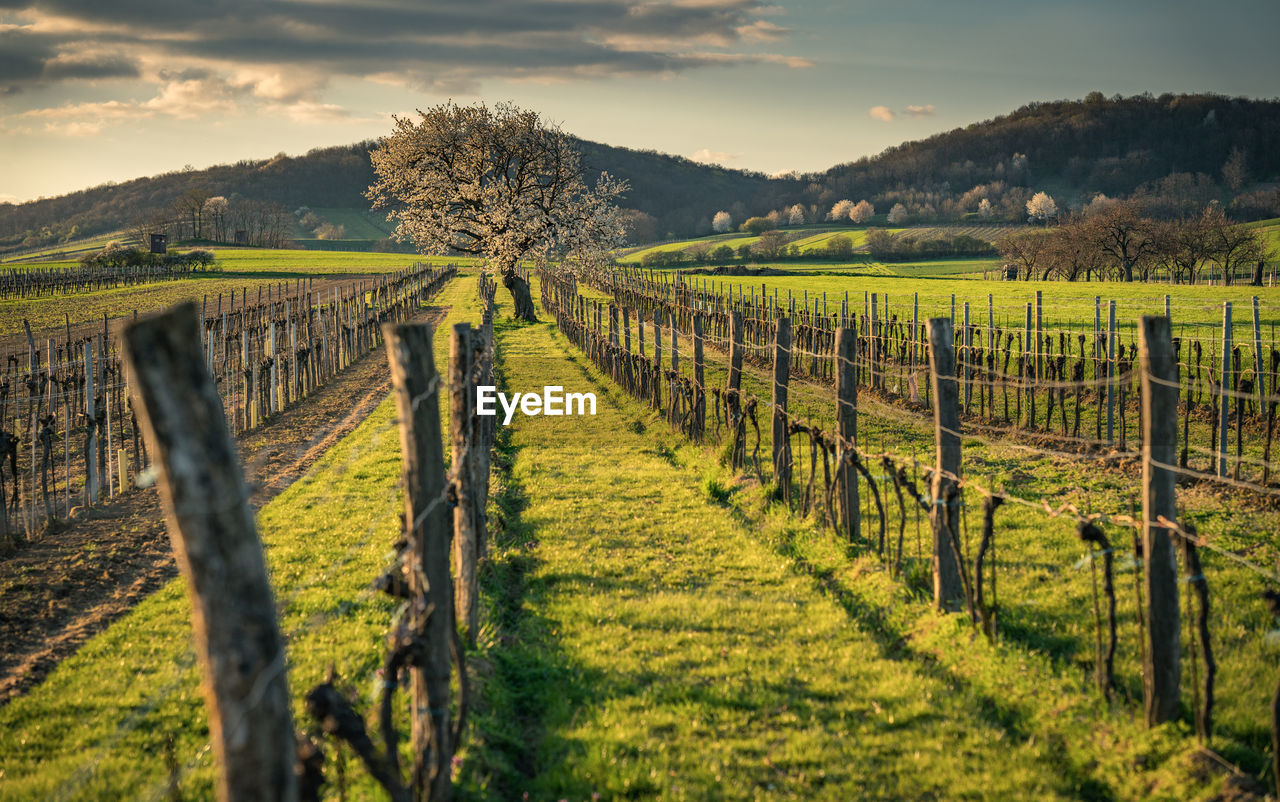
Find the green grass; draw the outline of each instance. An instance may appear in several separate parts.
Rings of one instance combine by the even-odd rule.
[[[164,743],[172,735],[185,798],[211,798],[214,778],[204,708],[190,646],[189,608],[181,579],[171,582],[62,663],[38,688],[0,709],[0,799],[109,799],[164,797],[167,774]],[[288,647],[290,690],[295,700],[295,719],[302,724],[301,697],[322,678],[330,661],[367,705],[373,690],[394,603],[368,586],[390,564],[391,545],[400,534],[400,449],[393,402],[389,398],[354,432],[325,455],[310,472],[260,511],[258,519]],[[473,279],[465,276],[452,282],[432,304],[453,305],[447,324],[477,317]],[[377,798],[351,758],[347,761],[358,798]],[[446,365],[448,337],[438,336],[435,342],[437,365]]]
[[[225,295],[228,303],[233,290],[239,298],[247,288],[254,299],[259,288],[303,278],[356,280],[405,269],[420,261],[439,266],[452,263],[463,265],[473,264],[475,260],[402,254],[386,254],[238,248],[215,249],[217,260],[213,269],[195,274],[188,278],[104,290],[69,293],[32,299],[14,298],[0,299],[0,331],[20,332],[23,318],[36,330],[62,326],[68,315],[72,325],[101,320],[104,314],[110,317],[148,312],[190,299],[201,301],[207,295],[215,305],[219,294]]]
[[[1043,658],[1061,677],[1080,682],[1076,692],[1089,696],[1094,661],[1092,576],[1072,520],[1052,519],[1020,506],[1008,505],[998,513],[1000,618],[1010,652]],[[1274,627],[1259,598],[1266,581],[1224,557],[1204,550],[1202,556],[1213,599],[1213,646],[1219,662],[1216,748],[1251,773],[1264,771],[1268,747],[1267,710],[1275,680],[1273,667],[1280,652],[1267,634]],[[1033,502],[1057,506],[1069,501],[1088,511],[1130,515],[1136,504],[1137,471],[1100,470],[1096,459],[1066,460],[1011,442],[974,435],[965,439],[963,474]],[[1214,547],[1237,553],[1266,568],[1280,559],[1280,516],[1241,494],[1191,487],[1179,488],[1179,507]],[[931,419],[863,396],[859,412],[861,447],[872,452],[891,451],[907,461],[931,462],[934,446]],[[1141,696],[1132,568],[1125,568],[1132,530],[1108,526],[1108,535],[1121,553],[1117,578],[1121,630],[1117,675],[1125,702],[1115,712],[1137,714]],[[790,391],[791,413],[812,418],[828,431],[834,428],[832,389],[794,379]],[[909,510],[905,522],[908,566],[929,570],[920,560],[929,552],[929,523]],[[768,400],[771,384],[765,370],[749,364],[744,374],[743,391]],[[980,521],[981,499],[975,491],[966,491],[966,540],[973,549]],[[971,652],[957,651],[944,662],[989,673],[983,682],[999,683],[1004,668],[975,664]],[[880,494],[889,507],[888,532],[894,538],[900,522],[891,484],[881,477]],[[708,351],[708,385],[724,386],[724,354]],[[767,412],[761,412],[761,453],[767,463],[771,446]],[[801,538],[790,544],[806,559],[823,542]],[[1184,666],[1184,704],[1193,705],[1191,657]],[[858,573],[879,562],[863,557],[839,569]],[[1208,442],[1206,421],[1193,426],[1193,442]],[[863,492],[865,522],[874,519],[868,492]],[[1253,437],[1245,454],[1260,456],[1261,443]],[[803,449],[798,460],[802,477],[807,477],[808,462]],[[839,563],[828,549],[826,571],[836,571]],[[1092,430],[1091,407],[1087,405],[1083,429]],[[1029,706],[1059,704],[1048,697]],[[691,344],[684,338],[680,348],[689,355]],[[780,513],[760,512],[757,519]],[[690,374],[686,358],[681,369]]]
[[[818,272],[818,265],[795,267],[796,273],[783,276],[731,276],[695,277],[701,282],[759,292],[763,282],[771,295],[777,289],[781,305],[790,291],[797,298],[807,291],[811,300],[826,295],[828,312],[837,314],[846,292],[858,313],[864,309],[864,293],[888,294],[890,314],[910,321],[913,297],[918,294],[921,322],[932,316],[950,316],[951,295],[955,295],[957,320],[962,319],[964,302],[969,301],[972,323],[985,326],[987,318],[987,295],[991,294],[997,326],[1019,328],[1024,324],[1026,303],[1034,302],[1036,290],[1042,292],[1042,312],[1044,328],[1093,326],[1095,296],[1103,300],[1102,325],[1106,327],[1107,301],[1116,300],[1118,329],[1132,335],[1141,314],[1163,314],[1164,294],[1170,294],[1175,333],[1194,333],[1205,338],[1221,328],[1223,300],[1232,300],[1236,343],[1252,345],[1251,297],[1258,295],[1264,342],[1270,342],[1271,327],[1280,322],[1280,288],[1242,286],[1224,287],[1116,283],[983,281],[980,272],[964,277],[938,275],[925,277],[911,271],[941,268],[943,263],[925,262],[873,266],[856,274],[842,274],[831,270]],[[986,260],[959,260],[947,264],[958,270],[981,270]]]
[[[764,491],[723,471],[713,451],[684,444],[647,410],[621,396],[545,323],[499,332],[508,385],[519,387],[553,381],[576,391],[594,389],[602,398],[599,417],[587,419],[521,418],[508,436],[507,526],[494,557],[488,596],[502,596],[487,624],[485,684],[462,777],[467,798],[669,798],[1205,798],[1217,779],[1196,766],[1186,724],[1145,731],[1132,702],[1109,707],[1089,686],[1075,655],[1090,632],[1080,619],[1082,575],[1047,582],[1005,555],[1000,582],[1011,582],[1007,636],[998,648],[974,638],[959,617],[939,618],[917,592],[890,578],[878,560],[764,502]],[[1002,549],[1037,540],[1055,564],[1068,567],[1081,553],[1071,534],[1047,535],[1041,522],[1013,513],[1001,522]],[[1259,677],[1234,674],[1226,681],[1237,696]],[[1029,643],[1025,631],[1044,625],[1050,630],[1042,643]],[[1255,730],[1266,714],[1260,704],[1247,710]],[[1019,595],[1039,587],[1024,604]]]
[[[344,225],[346,237],[352,239],[378,240],[387,238],[395,228],[386,221],[385,213],[372,212],[366,209],[350,208],[312,207],[312,211],[321,218],[336,225]]]

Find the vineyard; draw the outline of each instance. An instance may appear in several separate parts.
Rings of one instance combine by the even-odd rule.
[[[162,585],[0,710],[0,798],[209,798],[224,782],[262,783],[253,772],[298,767],[301,798],[401,798],[420,777],[436,798],[801,797],[1211,798],[1222,792],[1261,796],[1274,780],[1275,621],[1264,594],[1280,587],[1280,481],[1272,454],[1280,375],[1274,298],[1176,287],[1167,295],[959,281],[795,275],[762,279],[552,268],[528,274],[547,322],[519,325],[474,268],[424,265],[316,288],[307,277],[137,317],[15,348],[5,362],[6,526],[17,554],[106,506],[162,489],[183,577]],[[391,395],[278,495],[251,514],[233,443],[316,401],[327,387],[383,355],[389,357]],[[476,386],[526,391],[553,384],[599,396],[596,416],[488,418],[475,414]],[[245,673],[219,675],[215,656],[244,618],[277,633],[244,652]],[[266,562],[229,573],[201,543],[216,531],[253,551],[260,535]],[[218,437],[186,438],[196,420],[220,420]],[[301,753],[265,736],[302,731]],[[222,735],[245,725],[255,736],[237,745]],[[259,703],[237,708],[246,680]],[[416,325],[428,303],[440,314]]]

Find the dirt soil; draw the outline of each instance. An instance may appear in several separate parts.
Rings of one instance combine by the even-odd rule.
[[[34,687],[62,660],[177,573],[156,490],[134,490],[98,505],[59,531],[48,533],[0,559],[0,676],[0,705]],[[363,421],[390,391],[390,376],[381,348],[367,354],[320,390],[238,439],[253,507],[261,507],[303,475],[324,453]],[[448,307],[427,307],[421,319],[437,324],[448,313]]]

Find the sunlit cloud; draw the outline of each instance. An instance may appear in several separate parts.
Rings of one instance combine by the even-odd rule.
[[[869,108],[869,117],[886,122],[890,122],[894,120],[896,115],[890,107],[880,105]]]

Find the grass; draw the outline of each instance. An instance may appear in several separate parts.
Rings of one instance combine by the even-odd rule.
[[[898,275],[847,274],[835,272],[801,272],[780,276],[738,276],[690,277],[687,281],[714,282],[715,286],[758,293],[763,282],[771,295],[777,289],[780,304],[785,304],[789,292],[796,298],[807,292],[810,299],[826,297],[828,313],[838,313],[846,292],[856,312],[862,314],[864,293],[878,293],[889,297],[890,313],[905,321],[911,318],[913,297],[918,296],[920,322],[934,316],[951,316],[951,296],[955,296],[957,321],[963,318],[963,304],[969,301],[972,324],[986,326],[988,294],[992,296],[997,325],[1006,328],[1023,326],[1026,304],[1034,301],[1036,291],[1041,291],[1044,328],[1092,328],[1095,296],[1103,298],[1102,326],[1106,326],[1106,302],[1116,300],[1118,329],[1133,338],[1141,314],[1164,314],[1164,295],[1169,294],[1176,336],[1192,332],[1205,338],[1221,330],[1223,300],[1232,300],[1236,344],[1252,344],[1251,298],[1256,295],[1260,302],[1260,317],[1264,341],[1270,343],[1272,326],[1280,322],[1280,288],[1237,286],[1232,287],[1111,283],[985,281],[941,275],[929,277],[911,276],[909,271],[942,266],[938,263],[904,263],[884,266],[884,272]],[[980,269],[985,260],[965,260],[957,264]]]
[[[170,583],[61,664],[38,688],[0,709],[0,799],[88,799],[165,797],[169,772],[164,754],[171,736],[186,798],[210,798],[214,776],[203,703],[190,646],[189,608],[181,579]],[[301,698],[334,661],[341,676],[367,704],[372,694],[394,603],[368,586],[390,563],[391,546],[400,532],[400,451],[393,400],[387,399],[359,428],[324,456],[310,472],[260,511],[258,520],[287,643],[295,721],[302,722]],[[478,316],[473,282],[466,277],[454,280],[433,303],[454,306],[443,326]],[[350,770],[359,799],[374,796],[362,773]],[[439,335],[435,342],[437,365],[447,364],[448,337]]]
[[[31,299],[15,298],[0,299],[0,331],[20,331],[24,318],[37,330],[62,326],[68,316],[72,325],[101,320],[104,314],[110,317],[151,311],[190,299],[200,300],[208,295],[214,304],[219,294],[229,297],[233,290],[240,296],[247,288],[253,298],[259,288],[303,278],[356,280],[404,269],[418,262],[471,264],[474,260],[431,257],[409,254],[385,254],[237,248],[215,249],[217,261],[213,269],[186,278],[134,286],[62,294]]]
[[[990,646],[961,619],[934,614],[921,587],[927,574],[909,515],[906,577],[894,579],[878,557],[767,501],[770,489],[724,469],[713,446],[688,445],[645,407],[623,396],[548,323],[516,325],[500,317],[497,329],[504,384],[519,391],[550,383],[599,395],[598,416],[587,418],[520,417],[500,434],[491,555],[481,572],[483,609],[478,649],[470,657],[476,696],[456,778],[463,799],[712,798],[939,798],[1206,799],[1218,790],[1219,770],[1198,752],[1186,721],[1148,731],[1140,722],[1130,573],[1121,573],[1120,698],[1108,704],[1093,687],[1091,576],[1071,524],[1016,507],[1002,509],[997,523],[1002,640]],[[189,644],[186,602],[176,581],[93,641],[31,693],[0,710],[0,799],[160,797],[165,793],[164,743],[171,734],[186,796],[209,796],[213,774]],[[332,659],[368,705],[391,605],[367,591],[397,533],[399,454],[388,402],[259,516],[289,645],[292,692],[298,699]],[[1253,775],[1265,776],[1267,706],[1278,654],[1257,594],[1262,581],[1206,552],[1221,670],[1215,750]],[[965,471],[1030,498],[1125,507],[1133,477],[970,437],[965,438]],[[1268,565],[1280,554],[1279,516],[1241,508],[1241,500],[1186,489],[1179,496],[1214,542]],[[864,446],[928,458],[933,445],[927,422],[864,398],[859,425]],[[830,388],[792,382],[792,409],[822,418],[831,407]],[[454,304],[450,322],[474,313],[474,286],[466,277],[451,284],[437,303]],[[766,396],[765,371],[749,365],[743,390]],[[352,799],[377,798],[348,759]],[[711,351],[708,382],[723,383],[722,355]],[[439,336],[435,346],[440,366],[448,340]]]
[[[499,332],[509,386],[551,381],[602,395],[599,416],[589,419],[522,418],[507,436],[506,527],[494,555],[487,596],[503,600],[490,608],[484,689],[462,775],[466,798],[716,798],[1205,798],[1217,779],[1199,760],[1185,724],[1145,731],[1132,704],[1106,705],[1064,651],[1026,642],[1015,627],[1051,623],[1016,618],[1004,642],[995,648],[975,639],[957,617],[939,618],[913,589],[891,579],[878,560],[763,501],[767,491],[728,474],[709,450],[684,444],[646,409],[621,396],[546,324]],[[1055,616],[1077,620],[1079,579],[1065,595],[1056,581],[1026,606],[1051,600]],[[1036,522],[1001,523],[1004,543],[1043,538]],[[1057,563],[1069,565],[1080,553],[1069,534],[1049,549]],[[1001,581],[1018,570],[1006,556]]]
[[[1063,679],[1076,683],[1073,694],[1097,695],[1090,687],[1094,668],[1092,570],[1070,519],[1048,520],[1042,513],[1006,504],[997,517],[1000,618],[1009,654],[1036,657]],[[1217,554],[1201,551],[1213,601],[1213,646],[1219,662],[1216,748],[1250,773],[1264,772],[1268,747],[1268,704],[1274,688],[1277,647],[1268,633],[1274,626],[1259,597],[1268,582]],[[1096,460],[1065,460],[1008,442],[971,435],[965,439],[963,473],[989,486],[1056,507],[1069,500],[1085,510],[1129,515],[1136,504],[1137,472],[1099,469]],[[1192,520],[1215,547],[1237,553],[1262,566],[1274,566],[1280,555],[1280,516],[1243,495],[1180,487],[1178,497],[1184,520]],[[912,414],[864,396],[858,410],[861,447],[874,453],[883,450],[929,463],[934,446],[931,423],[925,415]],[[1123,555],[1131,554],[1130,530],[1108,526],[1108,535],[1118,548],[1120,639],[1117,673],[1123,701],[1113,712],[1121,716],[1138,714],[1141,697],[1132,565]],[[889,500],[888,533],[895,537],[900,520],[906,525],[908,573],[920,567],[926,575],[930,538],[928,521],[909,511],[903,522],[895,503]],[[834,429],[832,389],[793,380],[790,395],[792,413],[813,418],[826,430]],[[873,558],[847,555],[837,560],[839,549],[821,545],[830,535],[823,533],[816,540],[797,538],[791,545],[808,561],[815,549],[825,554],[823,571],[859,574],[881,564]],[[980,522],[981,497],[968,490],[965,538],[971,555]],[[743,391],[768,399],[771,385],[764,370],[749,365],[744,374]],[[724,354],[708,351],[708,385],[724,385]],[[966,647],[939,660],[968,672],[975,657]],[[1193,705],[1193,660],[1188,656],[1184,669],[1184,703]],[[767,411],[761,413],[762,432],[761,453],[767,463],[771,447]],[[1028,702],[1029,709],[1068,703],[1047,698]],[[1005,669],[992,665],[984,682],[998,683]],[[784,513],[771,510],[753,513],[753,520],[762,521]],[[881,498],[892,499],[892,486],[881,477]],[[864,522],[875,518],[864,489]],[[800,475],[807,478],[808,461],[800,451]],[[896,602],[882,598],[878,604],[896,610]],[[687,356],[691,347],[686,338],[680,347]],[[749,451],[755,444],[754,434],[749,434]]]

